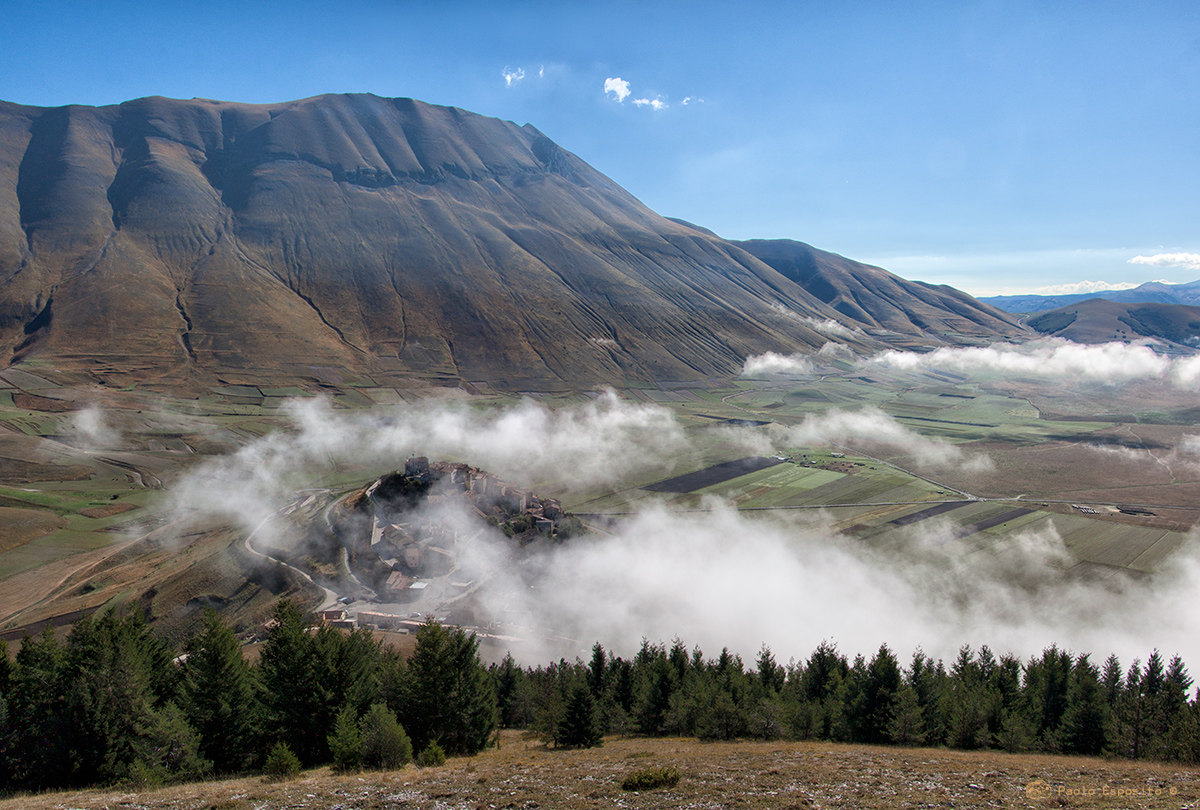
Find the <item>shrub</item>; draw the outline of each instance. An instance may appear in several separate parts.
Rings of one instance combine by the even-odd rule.
[[[127,776],[123,781],[133,787],[142,789],[162,786],[165,781],[162,771],[149,765],[139,758],[129,766]]]
[[[267,757],[263,769],[266,776],[272,781],[285,781],[296,777],[300,770],[300,762],[297,756],[286,743],[279,742],[272,748]]]
[[[432,740],[421,752],[418,756],[416,762],[421,767],[434,767],[444,765],[446,761],[446,754],[436,740]]]
[[[393,769],[402,767],[412,759],[412,745],[410,739],[391,711],[383,704],[373,704],[364,716],[361,725],[362,751],[362,763],[368,767],[384,769]]]
[[[622,789],[628,791],[642,791],[665,787],[673,787],[679,782],[681,775],[677,768],[673,766],[665,767],[651,767],[632,772],[624,778],[621,784]]]

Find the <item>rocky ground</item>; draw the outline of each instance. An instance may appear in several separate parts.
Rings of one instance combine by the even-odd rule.
[[[499,808],[859,808],[1184,808],[1200,808],[1200,770],[1180,766],[1112,760],[809,743],[708,743],[678,739],[608,738],[602,748],[583,751],[558,751],[515,733],[505,733],[500,748],[472,758],[451,759],[444,767],[334,776],[327,768],[306,772],[296,780],[275,784],[256,777],[150,789],[99,790],[18,797],[0,802],[0,810],[274,810],[312,808],[335,810],[468,810]],[[629,773],[653,766],[675,766],[683,775],[676,787],[638,793],[623,791],[620,784]]]

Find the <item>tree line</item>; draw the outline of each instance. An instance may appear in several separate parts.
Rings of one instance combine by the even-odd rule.
[[[108,613],[79,620],[62,642],[50,630],[24,639],[14,660],[0,655],[0,793],[123,782],[146,783],[261,771],[289,761],[306,768],[328,763],[339,769],[399,767],[416,755],[421,764],[478,752],[495,740],[498,727],[528,729],[557,746],[597,746],[605,734],[684,735],[706,739],[761,738],[1002,749],[1200,762],[1200,698],[1179,656],[1166,661],[1157,651],[1124,669],[1115,655],[1101,664],[1054,646],[1027,660],[964,646],[949,665],[917,651],[905,668],[886,644],[870,658],[848,657],[825,641],[805,660],[781,665],[764,644],[751,666],[725,648],[714,660],[677,639],[669,645],[646,642],[627,660],[595,645],[589,658],[521,668],[510,655],[488,669],[481,663],[476,636],[432,621],[421,626],[409,659],[380,645],[367,630],[312,629],[297,607],[283,601],[274,614],[256,663],[247,662],[235,633],[212,611],[180,651],[157,638],[141,614]]]
[[[677,639],[669,647],[645,641],[630,661],[614,656],[597,643],[588,662],[563,660],[545,667],[520,668],[509,657],[493,668],[501,726],[536,730],[558,745],[592,745],[605,733],[690,736],[724,740],[742,737],[931,746],[1143,758],[1200,763],[1200,694],[1191,693],[1192,680],[1178,655],[1166,662],[1158,651],[1124,669],[1115,654],[1098,664],[1053,645],[1025,662],[1012,655],[997,656],[987,647],[963,647],[948,666],[918,650],[904,668],[886,643],[868,660],[859,654],[852,660],[824,641],[805,661],[780,665],[765,644],[751,667],[726,649],[714,660]]]
[[[459,629],[429,622],[419,629],[415,651],[408,660],[385,648],[365,628],[346,633],[324,626],[312,632],[301,611],[284,601],[275,612],[256,664],[248,663],[232,630],[212,611],[205,614],[202,627],[178,655],[153,634],[140,612],[121,617],[114,612],[79,620],[61,644],[51,630],[24,639],[13,661],[0,654],[0,791],[37,790],[119,782],[152,783],[263,770],[272,756],[307,767],[330,763],[338,767],[399,767],[416,751],[427,760],[476,753],[491,741],[498,721],[492,677],[479,660],[477,638]]]

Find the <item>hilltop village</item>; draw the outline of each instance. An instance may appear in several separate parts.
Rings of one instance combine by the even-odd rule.
[[[387,474],[346,498],[332,527],[347,552],[347,566],[356,579],[374,592],[380,601],[411,602],[420,600],[431,579],[448,577],[460,571],[459,549],[464,542],[481,537],[492,526],[521,546],[540,540],[559,542],[584,531],[579,520],[563,511],[560,501],[540,496],[467,464],[441,461],[430,462],[426,457],[409,457],[403,470]],[[470,581],[457,584],[468,589]]]

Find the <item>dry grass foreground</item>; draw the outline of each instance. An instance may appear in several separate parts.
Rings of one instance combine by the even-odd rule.
[[[259,777],[191,784],[146,791],[114,790],[53,793],[1,801],[0,810],[132,810],[168,808],[183,810],[273,810],[285,808],[325,808],[340,810],[539,808],[912,808],[1076,807],[1081,808],[1192,808],[1200,801],[1200,770],[1152,763],[1079,758],[875,747],[821,743],[707,743],[682,739],[608,738],[602,748],[582,751],[555,751],[515,733],[504,733],[501,747],[472,758],[452,759],[444,767],[338,776],[325,769],[306,772],[294,781],[272,784]],[[683,775],[676,787],[639,793],[623,792],[620,781],[633,771],[652,766],[675,766]]]

